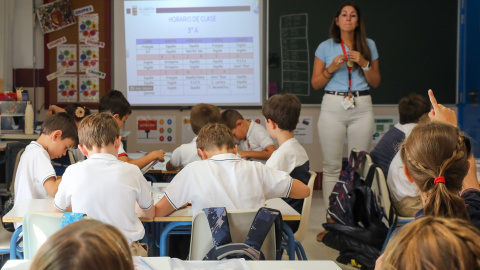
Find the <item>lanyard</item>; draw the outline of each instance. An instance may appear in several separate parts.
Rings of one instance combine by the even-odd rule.
[[[351,72],[353,67],[349,67],[347,64],[348,72],[348,80],[349,82],[348,91],[351,92],[351,88],[352,84],[351,79]],[[343,41],[341,41],[341,44],[344,56],[345,56],[345,60],[349,61],[348,60],[348,57],[346,51],[345,46]]]

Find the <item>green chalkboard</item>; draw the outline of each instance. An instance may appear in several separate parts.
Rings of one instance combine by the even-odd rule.
[[[441,4],[429,1],[401,0],[378,1],[366,0],[354,2],[360,7],[366,28],[367,36],[375,41],[379,55],[379,64],[382,81],[379,87],[371,90],[374,104],[397,104],[399,99],[411,93],[426,95],[428,89],[433,89],[439,102],[446,104],[456,104],[457,6],[457,1],[442,1]],[[318,0],[270,0],[269,5],[269,55],[277,55],[280,61],[278,67],[269,67],[269,82],[277,82],[279,92],[291,92],[297,94],[303,104],[321,104],[324,91],[312,89],[310,81],[316,49],[321,42],[329,38],[329,28],[336,10],[344,1]]]

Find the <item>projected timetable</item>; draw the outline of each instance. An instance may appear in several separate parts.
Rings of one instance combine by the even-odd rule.
[[[129,87],[129,91],[141,91],[145,95],[251,95],[254,90],[254,49],[252,37],[224,37],[220,38],[185,38],[163,39],[136,39],[136,62],[137,84]]]

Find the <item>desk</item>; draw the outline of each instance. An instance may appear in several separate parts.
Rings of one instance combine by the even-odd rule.
[[[317,270],[321,269],[328,270],[342,270],[335,262],[326,260],[324,261],[245,261],[250,270],[282,270],[286,269],[291,270]],[[145,257],[147,258],[141,258],[155,270],[171,270],[170,261],[170,257]],[[1,270],[28,270],[32,261],[26,260],[8,260]],[[209,261],[194,261],[196,263],[208,265]]]
[[[0,139],[5,140],[27,140],[31,141],[32,140],[36,140],[39,138],[39,134],[33,133],[35,134],[30,135],[22,134],[17,134],[13,133],[11,134],[0,134]]]
[[[170,159],[172,153],[170,152],[166,152],[164,156],[164,162],[159,162],[153,166],[154,167],[147,172],[150,173],[154,173],[171,174],[175,174],[179,172],[177,171],[169,171],[166,169],[166,165]],[[132,159],[137,159],[142,157],[146,155],[146,153],[144,152],[135,152],[133,153],[127,153],[128,157]]]

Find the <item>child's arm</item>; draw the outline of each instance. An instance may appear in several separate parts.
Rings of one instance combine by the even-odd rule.
[[[298,199],[302,199],[307,197],[310,195],[310,191],[309,187],[302,182],[296,179],[293,179],[292,184],[291,190],[289,196],[289,198]]]
[[[171,164],[171,161],[168,161],[166,165],[167,172],[168,171],[174,171],[178,170],[183,166],[175,167]]]
[[[158,151],[153,151],[149,153],[143,157],[136,159],[131,159],[127,157],[129,156],[124,156],[118,157],[118,159],[127,162],[131,164],[136,165],[141,169],[142,168],[149,164],[151,161],[158,160],[162,162],[164,161],[164,157],[165,151],[161,150],[156,150]]]
[[[56,192],[57,194],[58,187],[61,181],[61,177],[58,177],[56,178],[52,176],[46,180],[45,181],[43,185],[47,192],[49,196],[54,197],[55,197]]]
[[[272,154],[276,149],[274,145],[268,145],[264,150],[260,151],[238,151],[242,158],[250,158],[262,160],[266,160],[269,159]]]
[[[162,217],[167,216],[174,212],[175,210],[175,209],[164,195],[155,205],[155,216],[158,217]]]
[[[50,105],[48,110],[46,114],[47,118],[48,117],[56,113],[65,112],[65,109],[59,107],[55,105]]]
[[[153,205],[148,209],[142,209],[138,204],[138,202],[136,202],[135,206],[135,210],[138,216],[140,217],[149,218],[153,218],[155,215],[155,208]]]
[[[72,207],[71,205],[64,211],[59,210],[54,204],[52,207],[52,212],[57,213],[73,212],[72,211]]]

